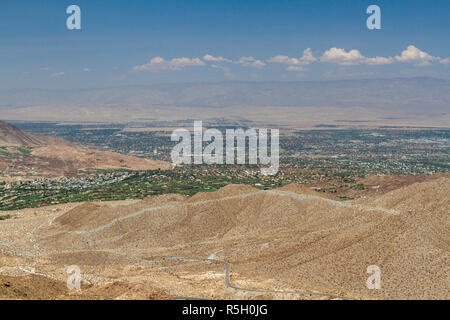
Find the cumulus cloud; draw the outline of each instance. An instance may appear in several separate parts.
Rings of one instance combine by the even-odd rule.
[[[83,67],[83,72],[90,72],[90,69],[86,67],[84,69]]]
[[[436,60],[440,60],[439,59],[438,57],[434,57],[410,44],[404,51],[402,51],[401,55],[395,57],[396,61],[401,62],[413,63],[414,65],[421,66],[426,66],[430,65],[432,61]]]
[[[246,67],[249,66],[259,68],[265,67],[266,65],[265,63],[251,56],[247,56],[249,57],[241,57],[237,63],[242,65]]]
[[[301,64],[299,59],[295,58],[291,58],[287,56],[282,55],[278,55],[268,59],[267,61],[271,63],[278,63],[290,65],[299,65]]]
[[[343,49],[334,47],[325,51],[320,60],[322,62],[332,63],[344,66],[359,65],[361,64],[374,65],[392,64],[395,60],[391,57],[380,57],[368,58],[361,54],[359,50],[354,49],[347,52]]]
[[[153,72],[163,70],[180,70],[185,67],[204,66],[205,64],[201,59],[197,58],[188,58],[184,57],[178,58],[174,58],[170,60],[165,60],[161,57],[156,57],[151,59],[148,63],[142,65],[134,66],[132,70],[135,71],[148,71]]]
[[[320,59],[321,62],[325,62],[332,63],[340,65],[355,65],[360,64],[364,62],[365,58],[358,50],[354,49],[347,52],[343,49],[334,47],[324,52],[324,53]]]
[[[318,60],[314,57],[310,48],[306,48],[308,49],[304,50],[303,54],[301,58],[292,58],[287,56],[281,55],[275,56],[271,58],[268,59],[267,62],[274,63],[279,63],[288,65],[287,69],[285,70],[292,71],[303,71],[304,69],[301,65],[307,65]]]
[[[369,65],[377,65],[392,64],[394,61],[395,60],[391,57],[375,57],[371,58],[367,58],[365,59],[365,63]]]
[[[303,71],[305,70],[304,67],[296,65],[291,65],[287,67],[286,70],[289,71]]]
[[[439,59],[439,61],[441,64],[448,65],[450,64],[450,58],[441,59],[443,58]]]
[[[314,57],[310,48],[308,48],[303,51],[303,54],[300,60],[305,64],[308,64],[317,61],[317,58]]]
[[[230,63],[233,62],[229,59],[225,58],[221,56],[215,57],[211,55],[207,54],[203,56],[203,60],[210,62],[225,62]]]
[[[385,57],[381,56],[371,57],[364,56],[359,50],[355,49],[347,51],[345,49],[333,47],[327,50],[319,57],[315,57],[312,52],[311,48],[305,49],[301,57],[291,57],[284,55],[278,55],[265,60],[269,63],[277,63],[286,65],[286,71],[304,71],[306,66],[316,62],[336,64],[342,66],[365,65],[375,66],[378,65],[387,65],[395,63],[410,63],[420,66],[426,66],[431,64],[434,60],[444,65],[450,65],[450,58],[446,58],[434,57],[410,44],[399,56],[391,57]],[[239,65],[246,67],[262,68],[266,66],[266,63],[252,56],[242,56],[239,60],[235,61],[221,56],[214,56],[206,53],[202,58],[188,58],[184,57],[167,60],[161,57],[154,57],[146,64],[134,66],[132,71],[144,71],[179,70],[186,67],[201,66],[207,65],[208,67],[222,69],[227,77],[234,77],[229,68],[225,67],[226,64],[235,65]],[[56,73],[52,77],[60,76],[64,74]],[[84,68],[83,71],[89,72],[89,68]]]
[[[442,64],[446,65],[450,64],[450,58],[441,58],[432,56],[425,52],[420,50],[411,44],[402,52],[400,56],[390,57],[384,57],[380,56],[372,57],[365,57],[359,50],[355,49],[347,51],[345,49],[333,47],[325,51],[319,59],[313,56],[311,49],[309,48],[304,51],[302,57],[298,58],[281,55],[275,56],[268,59],[267,62],[284,64],[288,66],[285,70],[292,71],[300,71],[304,70],[301,66],[307,65],[313,62],[318,61],[325,63],[330,63],[343,66],[364,65],[385,65],[392,64],[396,62],[407,62],[419,66],[428,66],[434,61],[438,61]]]
[[[242,57],[237,61],[233,61],[229,59],[225,58],[221,56],[215,56],[217,57],[207,54],[203,56],[203,60],[210,62],[219,63],[223,62],[228,63],[239,64],[246,67],[250,66],[252,67],[261,68],[265,66],[267,65],[262,61],[251,56],[246,56]],[[214,67],[217,67],[217,64],[213,65],[210,66]]]

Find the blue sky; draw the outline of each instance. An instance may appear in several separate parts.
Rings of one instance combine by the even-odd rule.
[[[1,0],[0,5],[0,88],[73,88],[181,82],[240,80],[264,81],[311,80],[428,76],[450,79],[450,18],[450,0],[421,1],[409,0],[369,1],[357,0],[321,1],[210,0],[206,1],[161,1],[39,0]],[[66,26],[66,7],[76,3],[81,9],[81,30],[68,30]],[[381,8],[381,30],[368,30],[366,26],[366,8],[373,3]]]

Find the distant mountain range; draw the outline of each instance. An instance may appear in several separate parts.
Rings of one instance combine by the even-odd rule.
[[[450,81],[431,78],[397,78],[389,79],[322,81],[274,82],[230,82],[208,83],[172,84],[141,86],[129,86],[105,88],[58,90],[36,89],[20,89],[0,90],[0,111],[33,106],[55,106],[59,105],[83,107],[150,107],[154,106],[203,107],[216,108],[246,106],[339,107],[357,107],[383,109],[406,109],[434,111],[448,111],[450,107]]]

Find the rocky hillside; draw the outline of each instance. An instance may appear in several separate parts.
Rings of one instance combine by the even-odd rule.
[[[308,290],[328,293],[353,298],[448,299],[450,283],[450,221],[449,208],[450,179],[445,177],[410,185],[374,198],[355,201],[338,201],[322,197],[297,185],[293,185],[280,189],[261,191],[248,186],[232,185],[212,193],[201,193],[189,198],[177,195],[153,197],[128,205],[110,207],[105,204],[82,204],[57,217],[51,225],[40,230],[40,243],[48,254],[55,253],[54,260],[68,264],[96,264],[105,268],[121,260],[113,254],[121,253],[136,259],[179,256],[196,259],[205,259],[211,256],[231,264],[233,282],[265,290]],[[368,290],[366,286],[367,268],[371,265],[378,265],[382,273],[382,290]],[[165,268],[177,268],[180,273],[196,274],[200,266],[166,262]],[[209,291],[199,291],[196,295],[207,296]],[[75,258],[73,252],[79,252]],[[100,258],[100,252],[106,256]]]
[[[123,155],[113,152],[95,149],[85,148],[55,137],[28,133],[22,131],[14,126],[0,120],[0,169],[3,177],[29,177],[31,173],[35,176],[51,177],[65,175],[75,176],[80,169],[104,169],[119,168],[135,170],[143,170],[166,169],[170,168],[170,164],[162,161],[157,161]]]
[[[42,142],[36,137],[31,134],[26,133],[14,126],[10,124],[0,120],[0,146],[39,146]]]

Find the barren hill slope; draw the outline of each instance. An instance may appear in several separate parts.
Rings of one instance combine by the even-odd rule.
[[[143,170],[166,169],[170,168],[170,164],[162,161],[151,160],[122,155],[114,152],[85,148],[55,137],[35,134],[26,133],[19,129],[7,123],[0,121],[0,147],[2,147],[0,154],[0,169],[3,175],[20,176],[28,176],[32,170],[39,175],[47,176],[76,175],[78,169],[91,168],[99,169],[122,168],[136,170]]]
[[[30,134],[25,133],[21,130],[12,125],[0,120],[0,146],[37,146],[41,144],[41,141],[36,137]]]
[[[147,199],[127,206],[116,206],[83,204],[66,212],[38,231],[40,245],[51,261],[53,255],[60,262],[70,258],[70,263],[89,264],[87,257],[94,256],[99,252],[120,253],[136,259],[154,259],[173,256],[202,259],[213,256],[231,264],[232,280],[239,284],[246,283],[264,290],[311,290],[342,295],[351,298],[428,298],[449,299],[450,252],[449,204],[450,180],[445,177],[428,182],[418,183],[387,193],[379,198],[362,201],[338,201],[320,197],[295,186],[274,190],[263,191],[244,186],[229,186],[214,193],[201,193],[192,198],[178,197],[161,197],[156,200]],[[366,268],[371,265],[379,266],[382,273],[382,290],[368,290],[366,286]],[[179,272],[197,274],[203,266],[167,261],[164,268],[175,268]],[[86,252],[75,260],[72,252]],[[104,263],[105,268],[115,259],[110,256]]]

